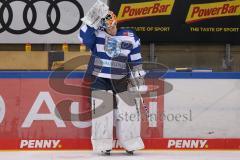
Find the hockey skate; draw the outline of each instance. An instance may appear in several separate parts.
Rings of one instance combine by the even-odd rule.
[[[126,153],[129,155],[134,155],[134,151],[130,151],[126,150]]]
[[[107,151],[102,151],[102,154],[107,156],[111,156],[110,155],[111,150],[105,150]]]

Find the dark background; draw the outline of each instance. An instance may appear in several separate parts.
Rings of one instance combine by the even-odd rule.
[[[240,16],[221,17],[204,20],[188,24],[185,21],[191,4],[209,3],[216,2],[225,2],[222,0],[175,0],[174,6],[171,15],[167,16],[162,16],[148,17],[139,19],[129,20],[118,24],[121,27],[135,27],[140,26],[147,27],[170,26],[170,32],[163,32],[159,31],[157,32],[141,31],[137,32],[137,33],[143,42],[194,42],[221,43],[225,43],[240,44],[240,30],[237,32],[190,32],[190,27],[210,27],[217,28],[232,27],[230,28],[240,27]],[[152,1],[154,0],[122,0],[120,1],[110,1],[110,9],[113,10],[116,15],[118,15],[119,10],[122,3],[134,3]]]

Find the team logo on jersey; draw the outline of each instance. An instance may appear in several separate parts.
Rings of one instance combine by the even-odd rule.
[[[105,46],[105,50],[107,55],[112,58],[115,57],[119,56],[121,52],[121,41],[116,39],[117,38],[107,37],[106,40]]]
[[[121,44],[121,49],[125,49],[130,50],[133,48],[133,44],[129,41],[123,41]]]

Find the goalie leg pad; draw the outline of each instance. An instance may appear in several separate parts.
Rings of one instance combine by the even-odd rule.
[[[136,98],[136,94],[133,93],[128,91],[123,92],[116,94],[118,110],[117,113],[118,115],[116,131],[117,137],[120,143],[126,150],[131,151],[141,149],[145,148],[142,140],[140,136],[141,123],[140,106],[140,102],[139,98]]]
[[[91,140],[93,148],[93,151],[98,152],[104,151],[113,149],[112,148],[113,134],[113,99],[112,94],[104,90],[94,90],[96,91],[92,91],[91,108],[92,106],[92,131]]]

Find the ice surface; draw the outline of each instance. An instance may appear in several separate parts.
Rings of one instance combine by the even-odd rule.
[[[127,155],[124,151],[117,150],[119,151],[113,151],[111,155],[112,156],[104,156],[94,153],[90,151],[8,151],[0,152],[0,159],[3,160],[240,160],[240,150],[238,151],[168,151],[164,150],[164,151],[160,150],[154,151],[139,151],[134,154],[136,155],[131,156]]]

